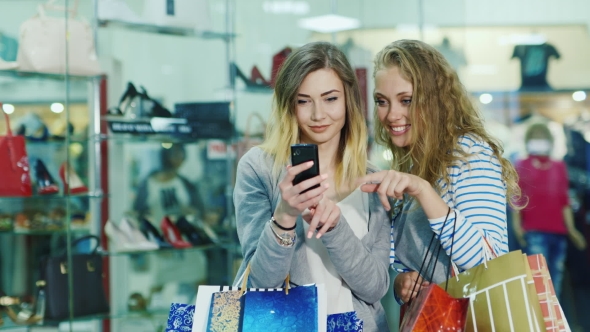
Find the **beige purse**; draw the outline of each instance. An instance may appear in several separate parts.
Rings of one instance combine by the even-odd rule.
[[[17,57],[18,71],[58,74],[66,74],[66,65],[69,67],[69,74],[87,76],[97,75],[101,73],[96,53],[93,32],[89,24],[83,20],[77,17],[77,10],[78,0],[74,1],[74,5],[70,9],[54,5],[55,0],[51,0],[45,4],[38,6],[38,13],[24,22],[20,27],[19,46]],[[66,33],[66,19],[62,17],[52,17],[46,15],[46,10],[61,12],[69,12],[69,19],[67,23],[68,30]],[[66,47],[68,56],[66,64]],[[66,37],[68,41],[66,45]]]

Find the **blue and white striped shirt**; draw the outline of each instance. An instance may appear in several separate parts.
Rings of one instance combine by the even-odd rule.
[[[468,155],[466,162],[461,161],[456,165],[446,168],[449,174],[450,184],[448,189],[442,178],[438,180],[443,193],[442,198],[448,206],[456,212],[456,221],[452,260],[460,270],[465,270],[483,263],[486,238],[494,253],[499,256],[508,252],[508,244],[506,214],[506,186],[502,178],[502,168],[498,158],[494,156],[493,151],[487,143],[472,136],[462,136],[459,141],[460,146]],[[396,259],[393,233],[394,223],[392,229],[390,261],[392,267],[399,272],[406,272],[410,271],[403,263]],[[450,255],[450,247],[452,240],[453,227],[444,227],[444,232],[440,238],[443,249]],[[445,217],[434,219],[429,219],[431,229],[437,234],[441,233]],[[447,225],[455,222],[455,213],[451,213],[447,221]]]

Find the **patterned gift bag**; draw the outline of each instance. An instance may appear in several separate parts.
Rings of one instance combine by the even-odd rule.
[[[172,303],[170,309],[167,323],[166,332],[187,332],[192,330],[194,311],[195,313],[195,305],[182,304],[176,303]]]
[[[546,261],[542,254],[527,256],[532,273],[546,327],[546,331],[557,332],[572,332],[568,324],[558,299],[556,295]]]
[[[357,317],[356,312],[347,312],[345,313],[341,313],[328,315],[327,320],[327,332],[347,332],[351,331],[358,332],[363,332],[363,321]]]

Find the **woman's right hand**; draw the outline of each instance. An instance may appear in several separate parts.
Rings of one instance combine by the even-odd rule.
[[[316,206],[321,200],[329,185],[325,180],[328,178],[327,174],[320,175],[302,182],[293,186],[293,181],[296,175],[312,167],[314,162],[312,161],[295,166],[287,166],[287,174],[279,184],[279,188],[281,192],[281,199],[275,211],[274,216],[278,223],[285,227],[291,227],[295,225],[296,219],[306,209]],[[320,187],[301,193],[307,189],[312,187],[319,183]]]
[[[414,271],[409,272],[404,272],[400,273],[395,277],[394,284],[394,290],[396,295],[405,303],[414,298],[420,290],[430,285],[430,283],[419,276],[418,272]],[[420,282],[415,287],[416,280],[420,278]]]

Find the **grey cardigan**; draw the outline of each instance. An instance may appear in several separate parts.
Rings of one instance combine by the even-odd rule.
[[[264,288],[281,287],[288,273],[293,286],[313,283],[304,246],[304,234],[301,216],[297,219],[296,240],[294,247],[284,247],[279,245],[268,223],[280,199],[279,180],[283,178],[283,173],[278,177],[272,177],[273,158],[258,147],[254,147],[239,160],[234,195],[238,234],[244,259],[240,267],[235,281],[235,285],[249,263],[251,264],[251,271],[248,282],[249,287]],[[384,310],[380,301],[389,289],[389,262],[391,225],[387,214],[376,194],[370,194],[368,232],[361,240],[357,238],[342,215],[335,229],[323,235],[322,240],[336,269],[351,290],[353,297],[353,306],[358,315],[364,322],[364,331],[389,331]],[[369,166],[368,173],[376,172],[375,168]]]

